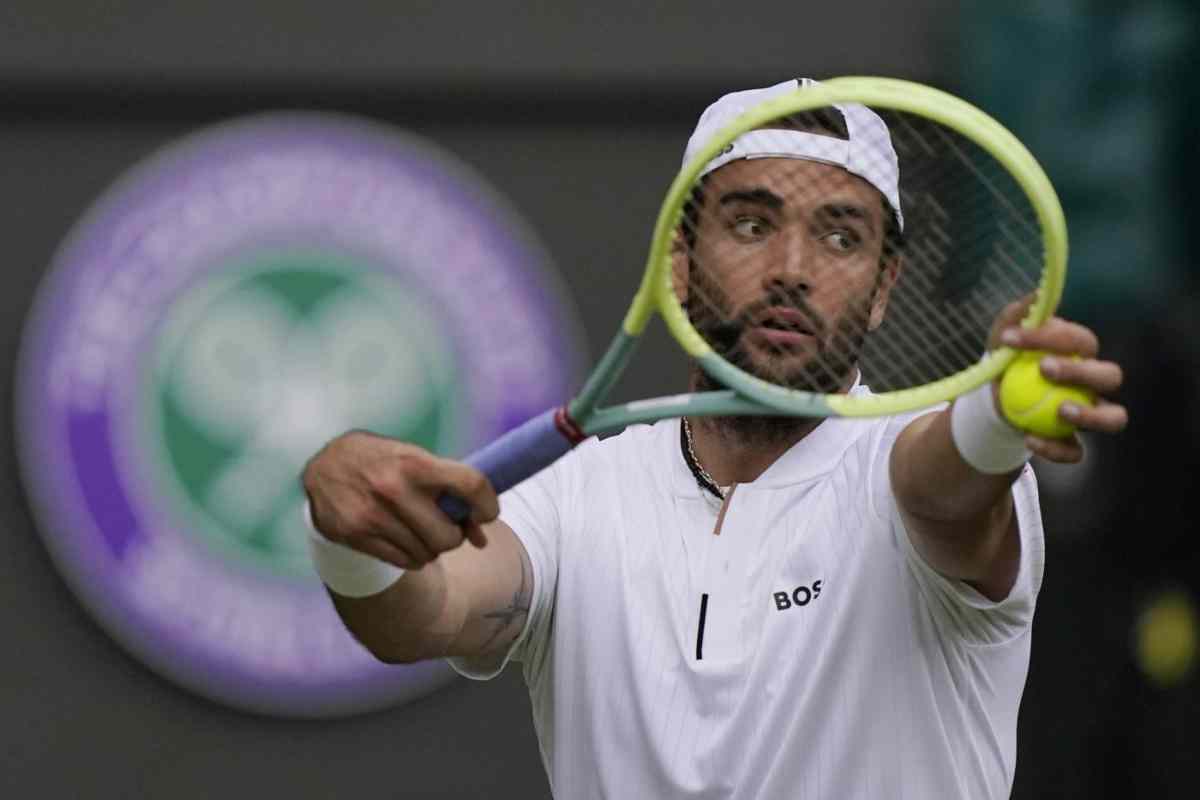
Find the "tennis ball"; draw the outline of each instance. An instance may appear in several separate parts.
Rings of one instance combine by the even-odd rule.
[[[1199,640],[1197,612],[1188,595],[1180,591],[1169,591],[1159,596],[1143,610],[1137,622],[1135,645],[1137,660],[1144,674],[1154,683],[1162,687],[1168,687],[1179,683],[1187,677],[1196,666]]]
[[[1001,409],[1007,419],[1015,426],[1023,430],[1045,438],[1065,438],[1074,431],[1074,426],[1058,417],[1058,409],[1061,403],[1068,401],[1087,406],[1094,404],[1094,394],[1090,391],[1054,382],[1041,375],[1039,362],[1047,354],[1042,351],[1023,351],[1007,368],[1001,381],[999,395]]]

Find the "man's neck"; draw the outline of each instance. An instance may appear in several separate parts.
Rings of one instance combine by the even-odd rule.
[[[772,430],[749,436],[737,426],[721,418],[690,418],[692,444],[696,459],[718,485],[724,487],[736,483],[745,483],[754,481],[781,456],[820,424],[821,419],[779,418],[768,418],[776,426]]]
[[[779,416],[744,418],[700,417],[688,418],[694,455],[700,466],[721,487],[754,481],[788,450],[818,427],[823,419]],[[848,392],[857,380],[858,374],[856,370],[847,380],[841,392]],[[698,389],[694,375],[692,389]]]

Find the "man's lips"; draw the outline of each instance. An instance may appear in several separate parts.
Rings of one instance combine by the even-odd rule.
[[[771,327],[810,334],[814,332],[814,323],[811,315],[797,308],[789,306],[777,305],[768,308],[753,317],[752,324],[756,326]]]
[[[706,339],[724,348],[736,347],[739,340],[745,337],[746,343],[769,349],[781,350],[810,349],[819,338],[824,326],[815,315],[795,306],[780,304],[763,308],[754,313],[728,320],[714,320],[701,329]]]
[[[753,317],[748,327],[755,337],[778,346],[794,346],[805,342],[814,337],[817,326],[810,315],[796,308],[784,306],[773,306]]]
[[[776,349],[782,349],[789,350],[807,347],[814,339],[812,334],[794,330],[786,330],[763,326],[753,326],[748,331],[748,339],[753,342],[768,345]]]

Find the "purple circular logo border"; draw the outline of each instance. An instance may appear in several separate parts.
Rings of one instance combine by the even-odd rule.
[[[395,252],[398,239],[382,240],[360,254],[401,270],[422,256],[441,255],[445,263],[466,262],[478,274],[500,271],[508,296],[546,348],[535,365],[539,380],[515,381],[511,391],[482,398],[471,411],[475,428],[467,438],[475,447],[567,396],[578,375],[582,351],[580,330],[569,301],[534,236],[493,190],[463,165],[423,139],[349,116],[279,112],[238,120],[202,131],[164,149],[128,173],[94,205],[71,232],[40,285],[25,326],[18,357],[16,422],[19,464],[39,529],[57,566],[84,605],[121,644],[164,676],[218,702],[259,713],[306,718],[345,715],[401,703],[445,684],[452,674],[439,662],[397,667],[371,664],[339,676],[314,681],[304,675],[303,663],[288,677],[250,673],[143,615],[127,593],[121,568],[135,550],[159,534],[146,530],[136,492],[123,478],[116,447],[112,389],[79,402],[64,385],[64,353],[89,306],[88,290],[124,268],[115,255],[122,237],[137,244],[138,215],[192,190],[217,165],[239,164],[260,154],[276,156],[294,147],[376,170],[392,169],[407,193],[418,187],[438,198],[438,210],[454,209],[472,235],[424,245],[441,247],[438,253]],[[333,614],[315,577],[311,585],[273,583],[268,590],[294,604],[297,614]],[[458,349],[466,358],[464,374],[488,372],[487,342],[476,341]],[[453,310],[447,328],[467,323],[472,308]],[[326,247],[357,248],[335,229]],[[226,257],[258,242],[219,243]],[[232,565],[226,578],[244,583],[262,577],[241,575]],[[332,229],[337,211],[323,210]]]

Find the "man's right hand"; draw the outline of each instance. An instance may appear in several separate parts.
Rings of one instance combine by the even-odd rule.
[[[309,499],[314,526],[325,538],[408,570],[417,570],[468,540],[481,549],[488,543],[482,525],[495,519],[500,511],[497,496],[486,477],[479,470],[457,461],[440,458],[419,447],[361,431],[351,431],[331,441],[306,464],[301,481]],[[436,504],[436,499],[447,491],[465,500],[472,509],[470,519],[461,526],[451,521]]]
[[[497,518],[500,503],[484,474],[465,464],[437,457],[416,446],[355,430],[333,440],[307,463],[302,480],[310,501],[314,526],[327,538],[410,571],[385,590],[359,599],[330,594],[336,610],[349,630],[374,656],[390,664],[447,656],[476,658],[499,657],[520,634],[531,606],[534,573],[526,551],[511,529]],[[472,506],[471,518],[462,527],[450,521],[435,502],[444,491],[455,494]],[[477,548],[459,547],[468,538]]]

